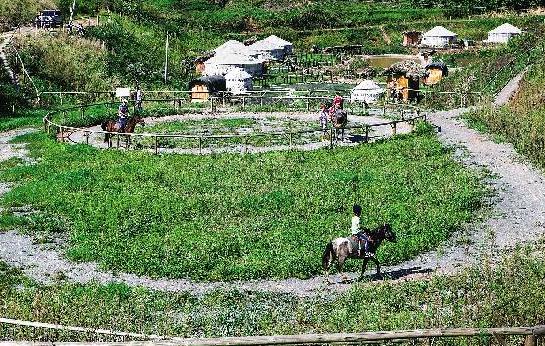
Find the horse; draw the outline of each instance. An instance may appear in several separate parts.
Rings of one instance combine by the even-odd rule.
[[[348,121],[348,117],[347,112],[342,109],[335,109],[331,115],[331,119],[333,126],[335,130],[335,140],[338,140],[339,136],[338,135],[340,129],[341,135],[341,141],[344,141],[344,130],[346,125]]]
[[[357,250],[353,251],[352,249],[353,243],[350,238],[337,238],[328,243],[325,248],[322,258],[322,264],[325,274],[326,281],[329,281],[329,269],[332,263],[336,260],[336,266],[339,272],[346,281],[346,276],[341,272],[345,261],[348,258],[362,259],[363,261],[360,279],[363,278],[369,260],[371,260],[375,263],[378,277],[380,274],[380,262],[376,258],[375,254],[378,248],[385,239],[393,243],[397,242],[396,236],[388,223],[373,230],[367,232],[373,241],[369,243],[369,252],[373,255],[370,257],[366,257],[362,250],[359,255]]]
[[[137,124],[145,125],[143,118],[138,114],[133,116],[128,119],[123,132],[119,131],[122,130],[118,128],[117,121],[113,120],[106,120],[101,123],[101,127],[103,131],[106,131],[104,141],[110,143],[110,140],[113,135],[112,132],[129,133],[133,133]]]

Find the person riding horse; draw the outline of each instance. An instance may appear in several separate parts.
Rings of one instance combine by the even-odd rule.
[[[127,99],[123,99],[118,109],[118,115],[117,128],[118,132],[123,132],[127,123],[129,115],[129,108]]]
[[[364,246],[364,251],[365,257],[371,257],[372,255],[369,250],[369,246],[373,241],[369,233],[369,229],[360,229],[360,220],[362,208],[361,206],[357,204],[353,206],[353,213],[351,229],[352,240],[358,244],[358,258],[361,254],[361,246],[363,242]]]

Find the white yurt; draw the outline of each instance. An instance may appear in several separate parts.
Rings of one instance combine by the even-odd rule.
[[[280,47],[284,50],[284,54],[286,55],[294,53],[293,52],[293,45],[292,43],[281,38],[275,35],[272,35],[262,40],[267,42],[273,46]]]
[[[455,42],[457,38],[457,34],[454,33],[441,26],[437,26],[432,29],[424,34],[421,41],[421,45],[429,47],[439,48],[443,48]]]
[[[224,43],[216,48],[215,50],[214,48],[215,55],[224,54],[235,53],[240,54],[246,50],[246,46],[241,42],[234,40],[229,40]]]
[[[216,55],[205,62],[204,74],[209,76],[214,75],[225,75],[234,69],[241,69],[253,76],[261,76],[263,73],[263,63],[259,60],[243,54],[228,53],[226,54],[220,54]]]
[[[351,102],[357,102],[376,103],[380,97],[385,91],[385,89],[380,87],[379,85],[372,80],[365,80],[360,83],[352,90],[351,95]]]
[[[511,38],[522,33],[520,29],[508,23],[504,23],[498,27],[493,30],[488,32],[488,37],[487,42],[492,43],[507,43],[509,40]]]
[[[226,83],[226,89],[235,95],[239,94],[243,94],[250,90],[252,90],[253,86],[252,81],[252,76],[248,73],[241,69],[237,68],[232,70],[225,75]]]
[[[265,61],[277,60],[283,60],[285,55],[284,46],[274,43],[269,40],[265,39],[256,42],[248,47],[247,48],[250,54],[258,59]]]

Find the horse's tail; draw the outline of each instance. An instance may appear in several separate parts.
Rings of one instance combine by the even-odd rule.
[[[323,269],[327,271],[329,268],[331,261],[332,258],[334,254],[333,253],[333,242],[329,242],[326,246],[322,258],[322,265]]]

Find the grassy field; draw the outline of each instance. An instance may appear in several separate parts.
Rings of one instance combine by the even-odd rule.
[[[443,241],[478,209],[484,190],[477,177],[451,160],[449,151],[442,148],[433,134],[421,133],[367,146],[329,151],[274,153],[247,156],[221,155],[203,157],[174,155],[154,156],[139,152],[100,151],[86,146],[68,146],[56,143],[42,134],[24,136],[21,140],[31,140],[30,150],[39,163],[8,169],[2,173],[2,180],[21,182],[2,199],[5,206],[29,205],[42,212],[27,221],[23,230],[42,240],[62,235],[69,237],[68,258],[79,261],[98,261],[103,267],[152,276],[187,277],[198,280],[222,280],[264,278],[308,277],[320,273],[320,256],[326,242],[334,237],[348,234],[351,205],[356,201],[364,206],[361,224],[372,227],[383,222],[391,223],[399,238],[398,244],[387,244],[379,251],[379,258],[386,263],[396,263],[433,248]]]
[[[453,276],[435,276],[427,280],[396,282],[387,281],[353,285],[348,292],[332,296],[325,292],[313,298],[298,298],[288,294],[256,293],[237,291],[217,291],[196,297],[188,293],[168,294],[114,284],[104,286],[94,284],[82,285],[59,282],[52,286],[41,286],[27,279],[19,272],[0,263],[0,315],[9,318],[154,334],[190,337],[205,337],[366,331],[423,328],[529,326],[542,323],[545,309],[545,292],[542,288],[545,267],[542,255],[544,249],[542,244],[534,248],[516,251],[493,268],[485,257],[482,264]],[[88,340],[97,341],[97,337],[92,335],[18,328],[0,325],[0,340],[43,340],[66,341]],[[435,339],[434,344],[445,345],[480,345],[489,343],[488,338]],[[521,344],[515,340],[507,340],[511,346]]]

